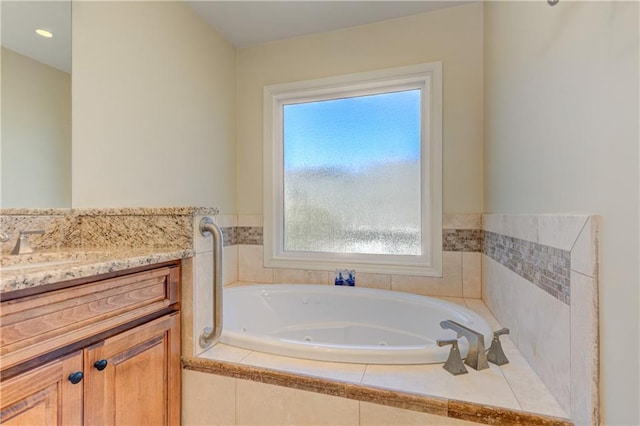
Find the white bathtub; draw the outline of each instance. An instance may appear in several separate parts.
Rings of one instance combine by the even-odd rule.
[[[456,338],[456,333],[439,327],[442,320],[453,320],[484,334],[486,349],[491,342],[492,331],[484,319],[465,307],[433,298],[397,292],[344,286],[275,284],[271,285],[251,285],[224,289],[223,329],[220,342],[242,348],[292,357],[327,361],[378,364],[414,364],[437,363],[446,361],[451,346],[437,347],[436,339]],[[466,355],[467,341],[463,337],[459,341],[462,356]]]

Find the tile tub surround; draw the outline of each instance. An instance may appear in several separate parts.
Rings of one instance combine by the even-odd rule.
[[[449,297],[481,297],[482,214],[444,214],[443,219],[443,277],[430,277],[365,273],[356,271],[357,285],[370,288],[389,289],[425,295],[433,295]],[[222,228],[225,239],[225,247],[235,244],[237,248],[237,281],[246,282],[269,283],[288,282],[310,284],[333,284],[333,271],[274,268],[263,268],[262,215],[238,215],[236,225]],[[234,281],[225,280],[225,285]]]
[[[598,347],[598,217],[586,215],[484,215],[483,222],[485,234],[482,262],[482,298],[498,320],[511,330],[512,340],[576,424],[599,424]]]
[[[237,407],[244,407],[250,410],[265,410],[262,422],[273,424],[336,424],[338,418],[329,411],[322,418],[282,419],[282,410],[297,410],[285,407],[276,410],[261,406],[271,404],[271,400],[264,392],[267,387],[269,394],[286,394],[304,406],[308,400],[321,398],[313,394],[331,395],[335,404],[355,404],[355,424],[368,424],[362,414],[358,423],[358,404],[347,402],[352,399],[362,404],[381,404],[393,410],[394,418],[418,419],[413,424],[454,424],[461,419],[475,422],[491,424],[570,424],[561,408],[507,337],[502,342],[511,363],[500,367],[491,364],[489,369],[480,372],[470,369],[468,375],[454,376],[443,370],[441,364],[397,366],[352,364],[312,361],[266,354],[219,344],[197,358],[183,358],[185,396],[191,389],[199,394],[199,406],[216,408],[210,418],[220,419],[209,424],[245,424]],[[446,299],[467,306],[485,317],[494,328],[501,326],[479,299]],[[208,397],[224,403],[213,404],[206,400],[201,390],[218,387],[218,391]],[[245,399],[262,401],[258,407],[247,407]],[[261,388],[248,395],[238,389]],[[258,386],[255,381],[269,386]],[[276,400],[274,406],[282,406]]]

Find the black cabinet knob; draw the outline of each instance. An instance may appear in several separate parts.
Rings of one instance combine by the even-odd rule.
[[[83,373],[80,371],[72,373],[68,376],[68,380],[73,384],[78,384],[83,378]]]
[[[107,366],[108,362],[106,359],[103,359],[99,360],[94,363],[94,367],[99,371],[100,371],[104,370]]]

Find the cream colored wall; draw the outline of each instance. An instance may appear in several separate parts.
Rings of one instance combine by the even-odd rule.
[[[2,108],[2,157],[1,178],[2,184],[0,206],[5,207],[33,207],[38,208],[67,207],[71,206],[71,80],[69,74],[46,65],[8,49],[2,47],[2,92],[1,96]]]
[[[638,74],[638,2],[565,2],[561,1],[555,7],[549,7],[546,2],[485,2],[484,26],[485,30],[485,213],[534,213],[587,212],[602,216],[600,288],[601,388],[603,403],[603,423],[612,425],[639,424],[637,405],[639,400],[638,341],[639,332],[638,211]]]
[[[179,206],[183,205],[216,206],[224,213],[235,213],[235,124],[236,50],[182,2],[74,2],[73,25],[73,207]]]
[[[477,213],[483,210],[482,190],[482,3],[476,3],[425,14],[322,34],[296,38],[242,49],[238,53],[238,128],[237,132],[238,160],[238,214],[262,214],[262,90],[265,85],[311,79],[442,60],[444,77],[443,124],[443,205],[445,213]]]

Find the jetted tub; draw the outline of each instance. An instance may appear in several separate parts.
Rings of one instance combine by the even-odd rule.
[[[242,348],[281,355],[315,360],[372,364],[420,364],[445,362],[451,346],[438,347],[435,340],[455,338],[457,333],[440,328],[440,321],[453,320],[485,335],[485,348],[489,347],[493,331],[483,318],[463,306],[433,298],[398,292],[345,286],[286,284],[250,285],[224,289],[223,329],[220,339],[222,343]],[[466,356],[468,345],[465,338],[459,338],[459,345],[462,356]]]

